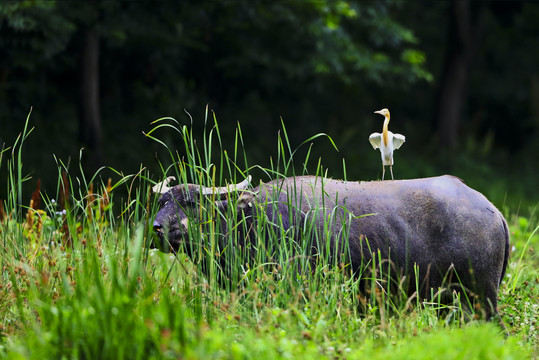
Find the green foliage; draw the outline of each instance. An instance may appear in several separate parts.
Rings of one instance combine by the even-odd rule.
[[[75,30],[75,25],[61,14],[58,10],[56,1],[39,1],[25,0],[16,2],[12,1],[0,4],[0,22],[3,35],[0,41],[0,48],[7,57],[2,60],[15,66],[34,71],[38,69],[40,64],[35,60],[49,61],[65,50],[69,41]]]
[[[5,100],[0,104],[1,142],[11,143],[20,129],[20,123],[30,106],[34,106],[34,120],[40,136],[27,145],[33,156],[26,159],[30,169],[35,170],[46,189],[55,187],[52,152],[62,159],[77,159],[81,147],[78,115],[80,67],[79,63],[86,29],[93,29],[99,36],[100,51],[99,55],[103,130],[104,163],[112,167],[135,173],[141,161],[154,171],[153,154],[160,150],[139,135],[158,108],[162,114],[179,116],[186,109],[200,109],[209,102],[213,108],[223,109],[234,104],[235,111],[228,112],[232,118],[223,119],[223,131],[230,136],[236,120],[241,120],[246,133],[273,132],[279,125],[279,114],[288,119],[292,142],[304,139],[297,130],[311,126],[321,128],[329,115],[326,111],[341,106],[312,106],[330,101],[326,89],[344,89],[360,84],[409,84],[429,77],[416,39],[411,30],[399,24],[392,13],[400,6],[398,0],[379,3],[351,1],[268,2],[259,0],[246,2],[187,1],[175,2],[122,2],[100,1],[74,3],[67,1],[31,1],[9,2],[0,6],[0,94]],[[272,142],[246,137],[247,143],[256,145],[250,155],[259,163],[273,147]],[[148,152],[135,152],[131,149],[147,146]],[[2,195],[7,186],[1,185]],[[194,123],[199,130],[203,125]]]

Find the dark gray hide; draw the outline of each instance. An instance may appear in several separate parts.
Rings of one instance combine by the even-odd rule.
[[[270,220],[286,229],[293,227],[301,227],[309,217],[322,226],[324,217],[333,219],[331,233],[326,239],[334,250],[336,242],[347,241],[352,269],[359,269],[370,261],[373,253],[379,251],[384,259],[391,258],[392,268],[415,283],[414,264],[418,267],[420,296],[427,297],[432,287],[434,294],[440,287],[460,281],[469,294],[478,295],[487,318],[496,314],[498,288],[506,269],[509,252],[509,237],[506,222],[501,213],[483,195],[467,186],[459,178],[447,176],[409,180],[362,182],[348,182],[309,176],[282,179],[263,184],[240,197],[241,209],[237,212],[248,220],[256,209],[265,212]],[[177,251],[187,232],[185,208],[200,210],[198,206],[198,185],[180,185],[173,188],[159,199],[161,208],[156,217],[154,227],[162,242],[166,241],[163,230],[168,227],[168,240],[172,249]],[[243,233],[245,241],[249,241],[249,230]],[[409,294],[416,290],[413,283],[409,290]],[[219,206],[226,207],[226,200]],[[310,241],[299,237],[298,241]]]

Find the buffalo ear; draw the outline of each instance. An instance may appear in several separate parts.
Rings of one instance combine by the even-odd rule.
[[[238,199],[237,203],[237,207],[239,210],[243,210],[243,209],[252,207],[254,198],[258,195],[258,192],[244,191],[240,196]]]

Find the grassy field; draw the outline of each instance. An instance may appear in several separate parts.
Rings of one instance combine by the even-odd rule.
[[[510,334],[507,339],[497,325],[480,321],[465,322],[459,303],[450,306],[397,295],[389,297],[375,287],[367,294],[359,293],[358,282],[339,266],[321,266],[310,277],[294,271],[298,266],[281,251],[275,262],[251,266],[235,258],[233,280],[222,287],[217,279],[220,268],[217,259],[226,253],[215,246],[210,234],[192,233],[193,240],[207,239],[210,245],[199,248],[203,255],[193,260],[183,254],[164,254],[147,246],[154,236],[150,225],[157,209],[157,198],[150,193],[151,175],[144,172],[103,184],[97,179],[72,178],[60,163],[57,195],[53,197],[33,195],[30,202],[22,193],[23,174],[21,150],[27,133],[26,129],[7,157],[0,160],[0,168],[8,177],[10,197],[0,205],[1,272],[0,289],[0,357],[41,359],[80,358],[88,359],[211,358],[242,359],[307,358],[432,359],[521,359],[538,357],[539,283],[539,224],[537,213],[531,212],[524,217],[506,213],[510,227],[512,252],[507,274],[500,289],[500,312]],[[170,153],[172,166],[164,167],[154,180],[173,173],[182,181],[212,184],[238,180],[249,168],[241,151],[242,135],[238,130],[235,149],[228,153],[211,145],[219,142],[218,128],[212,125],[197,146],[188,128],[175,127],[166,119],[157,122],[148,136],[153,137],[158,130],[177,130],[186,145],[183,154]],[[293,172],[293,151],[288,147],[285,131],[271,168],[262,171],[269,174],[289,174]],[[209,269],[211,276],[204,276],[203,268]],[[117,198],[115,193],[128,194]]]

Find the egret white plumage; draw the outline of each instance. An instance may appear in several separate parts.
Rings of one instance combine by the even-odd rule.
[[[374,112],[384,116],[383,133],[373,133],[369,136],[369,140],[374,149],[380,149],[383,166],[382,180],[384,179],[385,171],[385,166],[389,165],[392,179],[393,180],[392,166],[394,162],[393,155],[394,150],[399,149],[405,141],[405,136],[400,134],[395,134],[388,130],[388,126],[390,119],[390,114],[389,109],[385,108]]]

